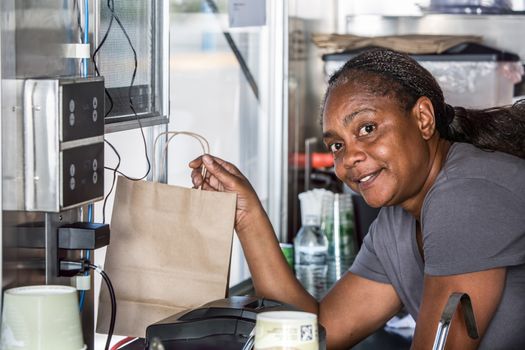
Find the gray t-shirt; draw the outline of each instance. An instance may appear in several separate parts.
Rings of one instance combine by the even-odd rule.
[[[401,208],[396,206],[382,208],[377,218],[372,224],[350,271],[363,277],[380,282],[392,284],[408,312],[417,320],[422,294],[424,274],[438,276],[460,274],[507,266],[507,276],[501,302],[481,342],[480,349],[525,349],[525,160],[502,153],[484,151],[464,143],[454,143],[450,149],[445,163],[434,184],[424,199],[421,216],[424,256],[424,263],[417,247],[414,218]]]

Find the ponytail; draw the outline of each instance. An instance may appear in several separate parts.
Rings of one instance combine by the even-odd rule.
[[[454,114],[446,132],[442,137],[453,142],[465,142],[470,143],[479,148],[489,150],[504,152],[525,159],[525,100],[520,100],[510,106],[496,107],[481,110],[471,109],[466,109],[462,107],[453,107]]]

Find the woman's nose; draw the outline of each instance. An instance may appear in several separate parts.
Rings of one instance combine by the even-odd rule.
[[[345,167],[349,168],[353,167],[357,165],[357,163],[364,161],[366,159],[366,155],[365,153],[358,145],[350,143],[347,143],[345,148],[344,151],[343,163]]]

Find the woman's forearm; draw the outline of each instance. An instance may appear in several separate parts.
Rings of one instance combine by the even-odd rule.
[[[306,311],[318,313],[318,303],[302,286],[295,277],[293,271],[286,261],[281,251],[278,241],[268,217],[262,207],[258,210],[253,212],[251,216],[241,230],[237,232],[240,241],[252,276],[252,279],[257,295],[287,303],[295,306]]]

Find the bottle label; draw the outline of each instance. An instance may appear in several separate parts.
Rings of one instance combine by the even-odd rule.
[[[296,263],[300,265],[323,265],[327,263],[327,247],[297,247],[296,250],[297,250],[298,260]]]

